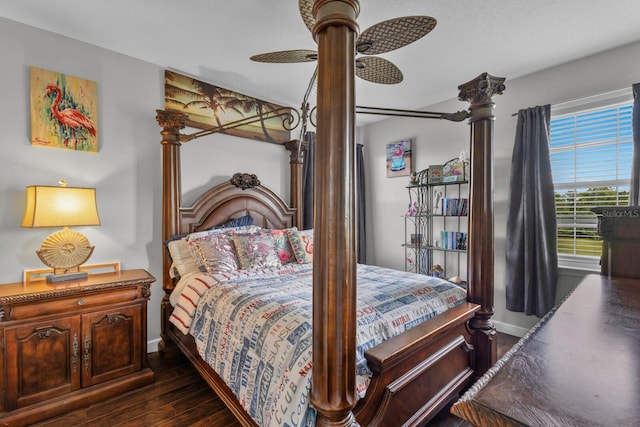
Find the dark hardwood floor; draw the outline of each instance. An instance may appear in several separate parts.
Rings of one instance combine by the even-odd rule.
[[[183,356],[176,354],[161,359],[157,353],[150,353],[149,362],[156,375],[155,383],[137,390],[37,424],[38,427],[71,426],[113,427],[118,426],[169,426],[184,427],[188,426],[229,427],[240,426],[231,413],[215,395]],[[443,427],[465,427],[471,425],[448,413],[447,407],[428,425]],[[503,356],[519,338],[504,334],[498,332],[498,357]]]

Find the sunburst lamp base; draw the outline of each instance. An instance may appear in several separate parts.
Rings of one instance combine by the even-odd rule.
[[[27,187],[27,207],[22,227],[46,227],[61,226],[65,228],[48,236],[42,243],[40,249],[36,252],[41,261],[53,270],[53,274],[46,276],[47,282],[57,282],[69,280],[87,278],[87,272],[80,270],[80,266],[88,260],[93,252],[94,248],[82,233],[69,229],[67,226],[100,225],[96,206],[95,189],[87,188],[67,187],[63,185],[59,187],[35,186]]]

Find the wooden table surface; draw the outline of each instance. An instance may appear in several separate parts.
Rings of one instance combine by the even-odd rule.
[[[42,299],[54,294],[59,295],[79,293],[83,292],[93,287],[108,284],[117,284],[123,282],[134,283],[132,282],[152,284],[156,279],[145,270],[141,269],[133,269],[131,270],[122,270],[114,272],[91,274],[86,278],[50,283],[43,279],[30,282],[20,282],[0,284],[0,304],[11,302],[20,301],[25,302],[31,300]]]
[[[562,304],[547,315],[452,407],[452,413],[478,426],[640,426],[640,280],[589,275]]]

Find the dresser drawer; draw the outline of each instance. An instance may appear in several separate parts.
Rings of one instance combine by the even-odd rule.
[[[111,304],[136,300],[139,296],[138,288],[125,288],[123,289],[115,289],[111,291],[92,294],[86,294],[65,298],[54,298],[21,304],[15,304],[11,306],[9,313],[5,313],[5,320],[16,320],[27,319],[46,315],[69,312],[94,307],[102,307]]]

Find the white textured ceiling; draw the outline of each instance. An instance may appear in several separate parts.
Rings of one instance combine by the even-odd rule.
[[[380,55],[396,64],[404,74],[403,82],[396,85],[379,85],[357,79],[356,94],[357,105],[410,109],[417,109],[457,96],[457,86],[484,72],[511,79],[612,48],[640,40],[640,0],[360,0],[361,12],[358,20],[361,30],[386,19],[411,15],[429,15],[438,21],[436,28],[425,37],[401,49]],[[98,1],[76,0],[0,0],[0,16],[60,34],[153,63],[200,79],[207,82],[267,100],[294,107],[299,106],[316,63],[282,64],[255,63],[248,59],[254,54],[291,49],[315,49],[316,45],[299,15],[297,0],[118,0]],[[370,117],[357,119],[360,124],[377,118]]]

